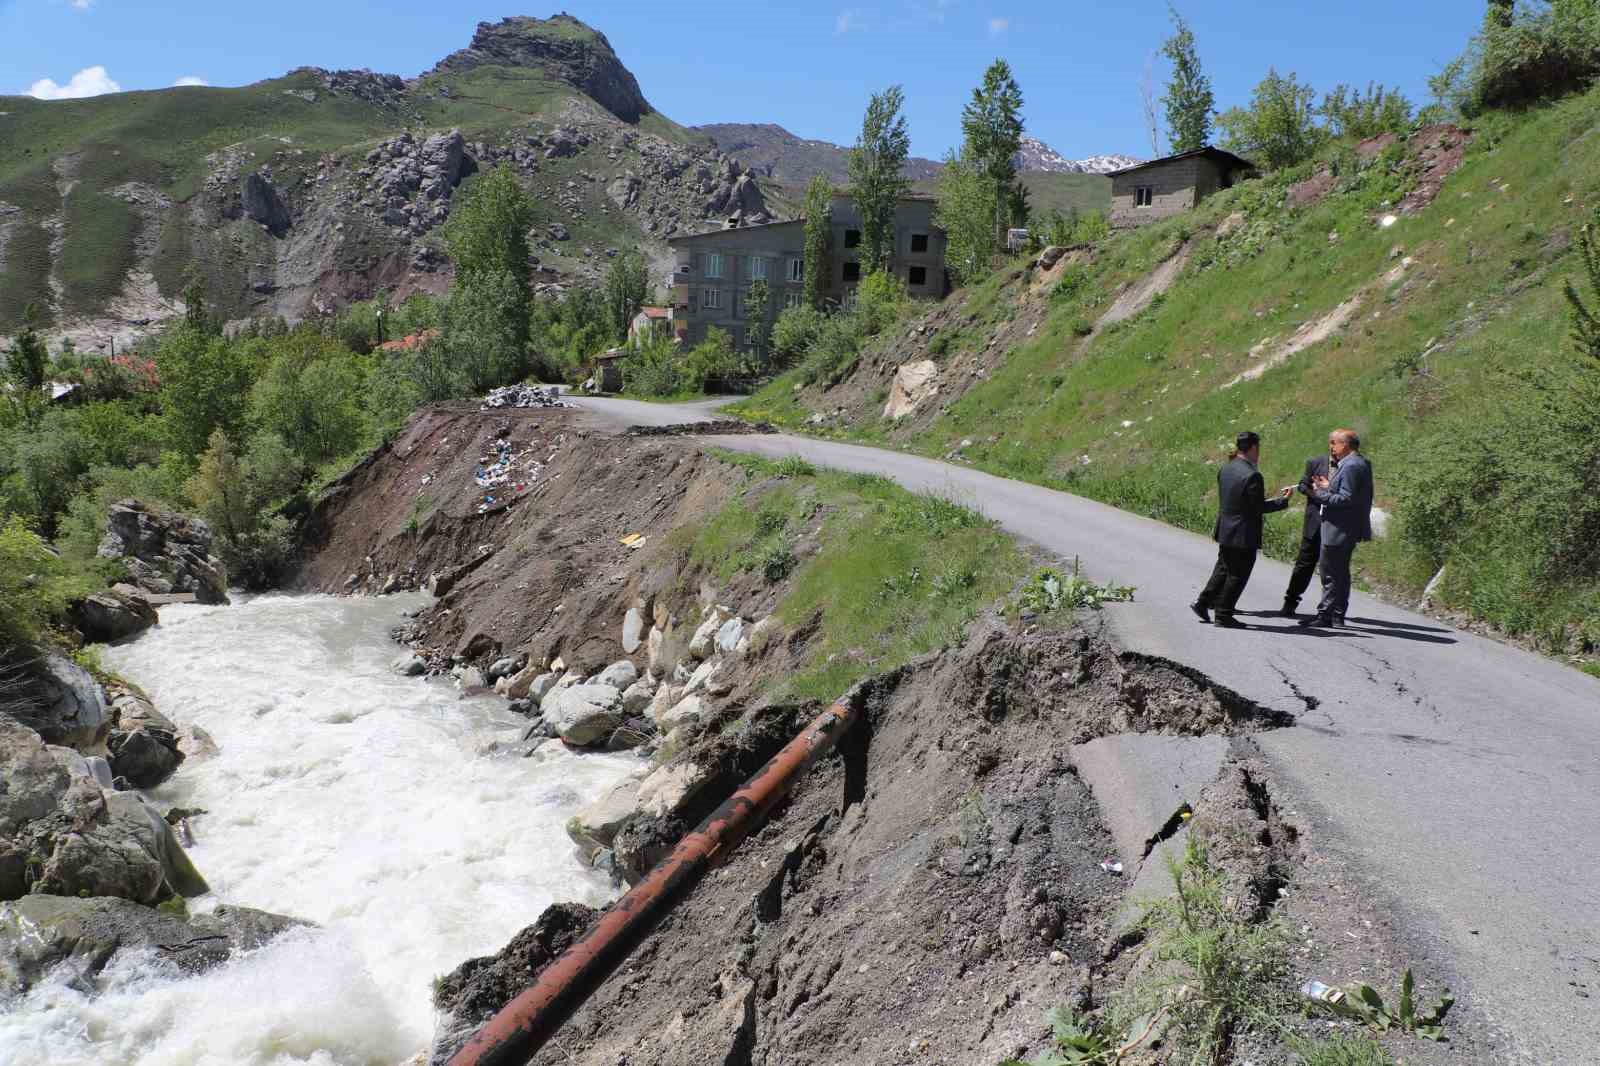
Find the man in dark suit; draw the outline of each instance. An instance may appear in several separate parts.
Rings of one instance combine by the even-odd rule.
[[[1275,498],[1266,499],[1263,478],[1258,469],[1260,438],[1255,432],[1238,433],[1235,450],[1218,473],[1219,511],[1213,537],[1218,544],[1218,558],[1211,576],[1191,608],[1202,622],[1211,622],[1210,610],[1216,609],[1216,625],[1226,628],[1247,628],[1235,618],[1235,608],[1252,572],[1261,545],[1264,514],[1284,510],[1294,489],[1286,486]]]
[[[1299,493],[1307,497],[1302,529],[1302,537],[1281,611],[1283,617],[1296,618],[1298,606],[1311,581],[1319,560],[1321,545],[1320,533],[1321,521],[1321,508],[1310,496],[1316,478],[1329,476],[1330,470],[1330,456],[1323,454],[1307,460],[1304,473],[1297,487]]]
[[[1322,516],[1320,531],[1321,547],[1319,562],[1323,592],[1316,616],[1301,622],[1302,626],[1342,627],[1345,623],[1351,584],[1350,564],[1356,544],[1373,539],[1370,518],[1374,495],[1374,483],[1371,465],[1361,453],[1359,436],[1351,430],[1339,429],[1329,435],[1330,457],[1334,470],[1332,476],[1314,478],[1308,499],[1320,505]]]

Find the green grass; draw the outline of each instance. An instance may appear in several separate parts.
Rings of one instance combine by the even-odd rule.
[[[49,284],[50,236],[43,227],[31,221],[15,224],[3,252],[5,269],[0,274],[0,291],[6,295],[0,302],[0,330],[13,330],[20,326],[23,312],[30,304],[34,306],[42,324],[51,321],[51,289]]]
[[[66,198],[66,230],[73,238],[64,243],[60,273],[64,288],[63,300],[67,311],[88,311],[101,305],[120,290],[127,271],[134,263],[134,243],[139,221],[132,208],[125,202],[109,194],[80,185]]]
[[[676,545],[691,563],[725,581],[743,572],[771,583],[787,579],[791,584],[775,613],[790,630],[818,622],[799,669],[780,682],[785,697],[832,700],[865,675],[891,668],[925,652],[957,642],[976,614],[1014,589],[1027,573],[1027,560],[1006,534],[955,500],[911,494],[882,478],[817,470],[806,463],[721,453],[718,457],[746,475],[741,491],[715,514],[674,534]],[[815,531],[815,552],[796,559],[794,543]]]
[[[1037,332],[923,431],[896,430],[873,417],[850,426],[845,435],[940,456],[970,437],[964,454],[980,469],[1090,496],[1198,532],[1210,531],[1215,505],[1215,462],[1238,429],[1252,428],[1264,434],[1263,470],[1270,486],[1294,482],[1306,458],[1322,451],[1328,429],[1348,425],[1360,432],[1378,475],[1379,506],[1403,513],[1406,501],[1394,494],[1395,477],[1440,414],[1492,408],[1503,397],[1505,369],[1571,360],[1561,284],[1576,268],[1566,244],[1600,197],[1599,91],[1522,115],[1485,117],[1463,163],[1431,206],[1385,230],[1374,222],[1404,190],[1383,165],[1350,178],[1339,193],[1300,211],[1281,206],[1287,177],[1251,182],[1219,194],[1188,215],[1110,238],[1070,290],[1053,299]],[[1531,604],[1526,589],[1445,588],[1444,602],[1494,619],[1513,632],[1559,633],[1572,622],[1600,618],[1600,583],[1578,579],[1562,595],[1544,595],[1519,614],[1506,605]],[[1098,319],[1119,291],[1145,274],[1188,239],[1195,256],[1169,291],[1142,313],[1085,341],[1079,323]],[[1253,380],[1224,387],[1255,362],[1251,349],[1324,316],[1360,289],[1367,293],[1348,326]],[[1392,536],[1357,553],[1367,584],[1417,591],[1440,562]],[[800,427],[810,412],[789,379],[780,379],[734,410],[741,415]],[[991,280],[966,299],[980,319],[1002,313],[1009,293]],[[1293,552],[1298,523],[1269,519],[1267,549],[1280,558]],[[1383,283],[1396,247],[1415,260],[1398,283]],[[1210,229],[1236,211],[1248,225],[1223,242]],[[950,352],[974,351],[985,331],[977,329],[947,343]],[[1461,462],[1474,463],[1473,440],[1462,441]]]

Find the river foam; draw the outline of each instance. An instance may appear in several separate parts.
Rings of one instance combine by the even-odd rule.
[[[633,756],[576,755],[549,744],[533,759],[478,755],[486,739],[510,736],[527,725],[497,698],[461,699],[452,685],[399,678],[387,668],[398,651],[385,632],[417,598],[354,599],[272,596],[224,607],[166,606],[159,626],[126,646],[107,649],[106,663],[144,688],[164,714],[210,732],[219,753],[186,762],[170,782],[149,794],[156,806],[203,807],[189,854],[214,891],[196,909],[229,902],[310,919],[320,928],[293,932],[210,973],[186,979],[155,959],[124,954],[107,970],[94,997],[74,989],[62,974],[0,1016],[0,1062],[155,1066],[391,1064],[423,1049],[432,1031],[431,980],[469,956],[492,953],[552,901],[570,898],[598,905],[611,897],[609,885],[577,862],[563,828],[568,817],[639,765]]]

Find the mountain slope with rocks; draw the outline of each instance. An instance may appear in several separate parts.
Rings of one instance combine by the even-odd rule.
[[[554,285],[598,276],[608,256],[637,245],[659,263],[670,235],[773,217],[757,178],[740,163],[656,112],[603,35],[569,15],[480,23],[471,43],[414,80],[392,74],[307,68],[242,88],[187,87],[65,101],[0,97],[0,336],[18,327],[25,307],[35,305],[53,341],[69,336],[81,350],[123,349],[183,310],[180,295],[189,272],[198,270],[213,304],[230,319],[277,315],[293,320],[330,311],[384,289],[397,296],[446,289],[451,272],[438,233],[460,184],[488,166],[510,166],[536,195],[538,215],[533,235],[541,281]]]

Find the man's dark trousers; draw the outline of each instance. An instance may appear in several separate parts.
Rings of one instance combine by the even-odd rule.
[[[1353,540],[1340,544],[1326,544],[1321,547],[1320,563],[1323,594],[1318,607],[1318,615],[1326,618],[1343,619],[1347,610],[1351,589],[1351,563],[1356,544]]]
[[[1329,475],[1329,456],[1319,455],[1308,460],[1298,489],[1307,499],[1302,528],[1302,537],[1290,580],[1285,592],[1284,610],[1294,611],[1310,585],[1318,564],[1321,548],[1321,507],[1310,496],[1316,478]]]
[[[1257,557],[1257,549],[1219,546],[1217,560],[1210,578],[1200,594],[1197,601],[1200,605],[1214,608],[1219,617],[1228,618],[1234,615],[1236,606],[1252,573]]]

